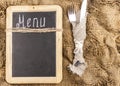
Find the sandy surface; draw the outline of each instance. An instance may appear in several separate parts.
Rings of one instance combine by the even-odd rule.
[[[87,27],[87,37],[84,44],[84,57],[88,64],[88,66],[83,76],[82,77],[78,77],[78,76],[73,74],[67,70],[67,65],[72,62],[73,58],[73,52],[74,46],[72,32],[71,30],[72,28],[69,22],[67,15],[67,7],[71,4],[71,0],[22,0],[1,0],[0,3],[0,86],[13,86],[5,82],[5,78],[5,52],[5,21],[6,9],[8,6],[15,5],[32,5],[51,4],[55,4],[60,5],[63,9],[63,30],[64,28],[63,35],[63,79],[61,83],[60,84],[44,85],[43,84],[39,85],[26,85],[29,86],[120,86],[120,54],[119,56],[120,50],[120,2],[119,0],[89,0],[88,12]],[[74,4],[77,11],[80,8],[81,0],[74,0]],[[15,86],[27,86],[25,85],[12,85]]]

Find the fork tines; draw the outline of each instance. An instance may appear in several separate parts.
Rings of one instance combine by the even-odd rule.
[[[76,13],[74,7],[74,5],[70,5],[68,9],[68,15],[70,22],[75,22],[76,20]]]

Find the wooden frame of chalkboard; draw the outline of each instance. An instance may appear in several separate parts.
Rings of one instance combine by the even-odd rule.
[[[38,6],[11,6],[7,8],[6,21],[6,80],[8,83],[15,84],[23,84],[46,83],[59,83],[62,79],[62,10],[60,6],[56,5],[42,5]],[[44,43],[48,42],[50,45],[55,47],[52,47],[56,49],[53,49],[54,52],[52,52],[51,47],[47,50],[50,50],[45,52],[47,52],[51,51],[49,54],[48,52],[48,58],[53,55],[50,54],[54,53],[53,54],[55,58],[50,57],[51,58],[49,61],[53,61],[51,60],[52,59],[56,62],[51,62],[50,67],[48,61],[48,68],[46,67],[46,70],[43,65],[45,65],[47,64],[47,61],[46,61],[42,58],[45,62],[42,64],[42,62],[39,63],[43,66],[37,67],[36,67],[39,64],[36,64],[40,62],[34,62],[30,65],[25,64],[28,61],[26,59],[28,59],[29,62],[30,57],[25,59],[21,57],[24,55],[21,52],[25,51],[24,50],[18,50],[13,48],[18,46],[20,47],[24,46],[23,47],[23,48],[25,47],[24,43],[23,43],[18,40],[23,38],[18,38],[16,37],[21,37],[20,32],[12,32],[12,30],[14,27],[14,23],[20,19],[21,19],[18,25],[16,22],[16,24],[17,26],[22,27],[20,24],[22,21],[23,17],[20,18],[20,15],[18,16],[19,18],[15,20],[17,13],[19,14],[23,14],[28,15],[33,12],[32,16],[41,15],[43,16],[45,12],[48,17],[52,19],[51,15],[55,14],[53,15],[56,17],[52,18],[56,20],[54,20],[54,24],[55,24],[53,28],[57,29],[56,30],[55,32],[50,32],[41,33],[37,33],[37,35],[40,34],[47,34],[45,35],[41,35],[37,37],[43,38],[42,37],[44,38],[40,40],[43,40],[48,37],[49,39],[42,43]],[[35,27],[34,25],[28,25],[27,27],[30,26],[32,26],[29,28],[42,28],[44,27],[36,24],[34,24],[38,26]],[[36,69],[34,68],[41,68],[37,70],[40,70],[44,69],[44,72],[42,72],[40,71],[41,75],[38,73],[39,71],[34,74],[34,69],[36,72]],[[32,69],[31,70],[33,69],[33,76],[31,72],[29,75],[29,67],[27,71],[25,68],[27,66],[28,66]],[[51,71],[51,73],[49,72],[43,75],[41,74],[43,73],[48,71],[47,69],[51,69],[50,68],[53,68],[50,70],[55,70],[53,74]],[[32,36],[28,36],[29,40],[33,39],[36,39]],[[23,33],[21,34],[26,34],[24,36],[28,37],[27,36],[32,34],[32,33],[30,33],[26,35],[27,34]],[[52,26],[49,26],[51,23],[49,24],[47,28],[52,28]],[[53,37],[55,39],[52,43],[52,38],[49,37]],[[54,13],[50,15],[47,15],[50,13],[52,12]],[[19,55],[13,54],[15,53],[21,54]],[[19,64],[23,66],[20,68]],[[52,22],[52,20],[49,20],[49,22]],[[37,60],[37,58],[35,56],[36,60],[34,61],[37,61]],[[36,33],[33,33],[34,34],[32,35],[36,35]],[[37,42],[40,44],[40,43],[42,44],[41,42]],[[47,53],[44,55],[45,57],[47,54]],[[33,57],[31,61],[35,60],[33,59]],[[22,71],[22,67],[24,68]],[[28,21],[31,20],[30,18]],[[39,61],[41,61],[41,58],[40,60],[38,60]],[[20,29],[18,27],[16,28]],[[48,35],[47,36],[47,37],[44,36]],[[27,42],[24,40],[23,40],[23,41]],[[39,53],[38,51],[37,55]],[[35,66],[33,66],[33,65],[37,65]],[[17,33],[18,35],[15,34]],[[18,43],[19,45],[16,44]],[[43,46],[45,45],[40,45]],[[33,52],[35,51],[34,49]],[[22,58],[22,60],[20,59],[21,58]],[[40,13],[44,13],[42,14]],[[29,17],[31,17],[30,15]],[[33,24],[33,22],[31,23]],[[25,27],[27,26],[23,26]],[[54,33],[54,35],[52,34]],[[33,41],[35,40],[31,40]],[[36,42],[35,44],[37,44]],[[33,46],[32,48],[34,48]],[[43,51],[42,53],[44,53]],[[19,61],[23,61],[21,62]],[[23,65],[24,63],[25,65]],[[54,42],[56,43],[53,43]],[[21,43],[21,46],[20,45]],[[55,64],[52,64],[53,63]]]

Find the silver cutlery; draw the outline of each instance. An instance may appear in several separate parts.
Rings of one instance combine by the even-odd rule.
[[[80,76],[82,76],[82,73],[83,75],[85,68],[86,70],[87,64],[85,61],[83,54],[83,47],[84,41],[86,37],[86,23],[87,9],[87,0],[83,0],[82,3],[80,13],[80,19],[78,24],[76,21],[76,15],[74,7],[72,6],[69,8],[68,13],[69,20],[73,27],[72,32],[73,30],[74,44],[75,42],[74,57],[73,64],[71,64],[69,65],[69,69],[74,73]]]
[[[73,3],[72,5],[69,6],[68,13],[68,17],[70,22],[73,26],[73,28],[76,22],[76,14]]]

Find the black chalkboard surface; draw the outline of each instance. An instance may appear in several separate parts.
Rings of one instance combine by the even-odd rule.
[[[57,83],[61,81],[62,77],[62,12],[60,7],[55,5],[51,6],[45,5],[41,6],[13,6],[8,8],[7,11],[6,31],[6,80],[10,83],[14,84],[19,83],[17,84],[30,83]],[[47,29],[51,30],[51,28],[54,28],[54,31],[48,32],[13,32],[14,28],[17,30],[19,30],[23,28],[27,28],[28,31],[32,29],[43,30]],[[59,28],[59,32],[58,30]]]

